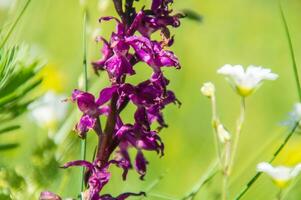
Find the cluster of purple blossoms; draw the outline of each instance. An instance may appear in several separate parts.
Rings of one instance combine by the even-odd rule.
[[[77,103],[78,108],[83,114],[75,129],[81,138],[85,138],[88,131],[93,130],[97,135],[99,139],[95,159],[92,163],[82,160],[70,162],[62,166],[65,168],[72,166],[83,166],[87,169],[86,174],[86,178],[87,190],[84,195],[86,200],[122,200],[132,195],[144,195],[144,192],[138,194],[128,193],[121,194],[117,197],[112,197],[110,194],[100,195],[102,188],[107,184],[110,179],[110,175],[108,168],[112,165],[119,167],[123,170],[123,178],[125,181],[129,169],[135,168],[141,179],[145,176],[148,163],[143,154],[143,150],[156,152],[162,156],[164,153],[164,146],[158,134],[161,129],[167,126],[162,115],[162,111],[166,105],[171,103],[180,104],[173,92],[167,89],[169,82],[164,76],[162,69],[164,67],[174,67],[179,69],[180,65],[178,59],[173,52],[166,49],[173,44],[174,38],[170,34],[169,27],[178,27],[180,23],[179,19],[184,16],[180,14],[172,15],[172,11],[169,7],[173,0],[153,0],[150,9],[143,9],[138,12],[133,7],[133,0],[126,0],[124,7],[121,0],[114,0],[115,8],[121,19],[114,17],[101,17],[99,22],[113,20],[117,23],[115,32],[113,32],[109,41],[101,37],[97,40],[103,42],[102,55],[104,56],[99,60],[92,63],[95,71],[97,74],[101,71],[107,71],[111,85],[101,90],[98,97],[86,92],[75,90],[72,95],[72,101]],[[137,85],[134,85],[126,82],[126,77],[135,74],[134,66],[139,62],[143,62],[152,68],[153,72],[150,78]],[[134,124],[124,123],[120,115],[126,106],[131,103],[136,107]],[[135,148],[137,151],[134,164],[132,164],[130,156],[128,152],[128,148]],[[41,199],[46,199],[53,194],[53,198],[47,199],[60,199],[57,195],[47,192],[41,193]],[[152,34],[158,32],[163,36],[161,41],[152,40]],[[100,116],[105,116],[107,120],[103,130],[100,122]],[[156,123],[160,126],[153,131],[152,124]]]

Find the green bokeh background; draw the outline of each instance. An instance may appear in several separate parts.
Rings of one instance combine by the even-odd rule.
[[[216,74],[216,69],[225,64],[260,65],[271,69],[280,76],[278,80],[266,83],[253,95],[247,98],[246,121],[240,143],[238,157],[230,183],[231,199],[254,173],[256,164],[270,159],[272,153],[286,135],[287,130],[279,124],[286,118],[294,103],[298,101],[287,41],[279,13],[278,0],[230,0],[226,1],[212,0],[175,0],[174,11],[188,8],[202,14],[204,22],[200,23],[184,19],[180,28],[172,31],[175,35],[175,44],[172,48],[180,59],[182,70],[164,69],[171,82],[169,87],[174,90],[182,104],[181,108],[171,105],[165,109],[165,117],[170,127],[161,132],[166,148],[164,157],[160,158],[154,153],[146,153],[149,161],[148,172],[144,182],[140,181],[136,173],[130,171],[128,181],[122,182],[119,169],[113,169],[112,181],[105,187],[105,191],[117,194],[126,191],[142,191],[163,173],[164,177],[152,191],[153,193],[179,197],[191,189],[215,158],[215,151],[212,131],[210,126],[211,118],[210,102],[200,94],[199,90],[203,82],[210,81],[216,83],[217,93],[218,111],[221,119],[230,131],[234,130],[239,111],[239,98],[221,76]],[[17,28],[11,43],[29,43],[37,53],[48,60],[47,68],[55,69],[44,78],[50,81],[58,73],[59,86],[51,88],[51,84],[45,88],[56,90],[67,95],[78,85],[78,78],[82,71],[82,18],[81,9],[77,0],[33,0]],[[19,119],[24,127],[8,138],[1,136],[1,141],[15,140],[21,143],[21,147],[15,150],[3,153],[0,161],[12,167],[25,167],[30,164],[30,156],[34,147],[40,144],[47,136],[47,130],[39,128],[25,116]],[[284,0],[283,5],[290,29],[297,62],[301,67],[301,20],[301,0]],[[77,195],[79,188],[79,168],[70,170],[61,170],[58,177],[68,174],[65,185],[60,192],[57,187],[63,181],[59,178],[53,180],[47,189],[60,193],[65,197]],[[263,175],[243,199],[250,200],[266,200],[273,199],[278,191],[268,177]],[[98,1],[92,0],[89,3],[90,20],[89,31],[100,28],[103,35],[107,36],[113,28],[113,23],[98,25],[98,16],[115,15],[112,2],[104,12],[97,9]],[[275,164],[293,165],[301,161],[301,136],[296,134]],[[218,175],[212,182],[202,189],[196,199],[218,199],[220,176]],[[100,46],[94,42],[90,33],[88,47],[89,62],[98,59]],[[76,139],[72,146],[73,151],[67,151],[65,161],[80,158],[78,140],[73,132],[68,135]],[[96,91],[107,83],[105,74],[97,78],[90,69],[89,76]],[[295,200],[301,199],[301,183],[297,183],[286,199]],[[151,72],[146,66],[141,64],[136,71],[143,75],[135,80],[144,80]],[[12,19],[17,13],[1,10],[0,15],[1,22]],[[91,133],[88,140],[88,158],[91,158],[95,143],[95,138]],[[125,117],[131,118],[130,108]],[[160,199],[157,197],[148,197],[147,199]],[[40,174],[46,178],[52,175]],[[21,0],[16,7],[21,6]]]

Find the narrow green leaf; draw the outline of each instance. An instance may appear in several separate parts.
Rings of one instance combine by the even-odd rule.
[[[36,87],[42,82],[42,78],[37,80],[27,85],[23,88],[22,88],[15,92],[5,97],[0,99],[0,108],[3,107],[8,104],[15,101],[19,100],[25,96],[25,95]]]
[[[299,76],[298,71],[296,60],[293,46],[292,41],[289,30],[286,18],[284,14],[284,13],[280,0],[279,1],[279,8],[280,12],[286,35],[289,47],[289,50],[292,62],[292,66],[294,74],[297,91],[298,96],[299,98],[300,103],[301,101],[301,91],[300,80]]]
[[[9,150],[16,148],[20,145],[16,143],[11,143],[13,144],[0,144],[0,151]]]
[[[185,16],[187,18],[194,21],[199,22],[201,23],[203,20],[203,16],[201,15],[197,12],[190,9],[185,9],[181,11]]]
[[[39,63],[34,63],[27,67],[22,67],[22,70],[20,70],[12,75],[6,82],[6,85],[2,88],[1,89],[1,93],[0,98],[3,97],[19,88],[21,86],[27,83],[30,79],[34,77],[35,73],[35,69],[38,64]]]
[[[20,126],[18,125],[12,125],[14,126],[10,126],[0,129],[0,134],[6,133],[20,128]]]

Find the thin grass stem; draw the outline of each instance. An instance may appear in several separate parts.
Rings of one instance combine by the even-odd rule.
[[[27,0],[23,7],[21,11],[14,22],[12,24],[8,31],[4,37],[5,38],[1,41],[0,45],[0,49],[4,48],[3,47],[6,43],[13,31],[23,15],[25,11],[28,7],[31,1],[32,0]]]
[[[84,90],[87,91],[88,91],[88,80],[87,61],[87,29],[88,17],[88,13],[86,8],[84,8],[83,11],[83,39],[82,37],[83,43],[83,62],[84,80]],[[81,141],[81,160],[86,160],[86,152],[87,140],[86,138]],[[85,169],[83,166],[82,170],[81,181],[81,190],[79,191],[83,192],[84,190],[85,185],[84,181],[85,173]]]
[[[296,62],[295,55],[291,38],[287,22],[283,9],[281,3],[281,1],[279,0],[279,8],[281,16],[281,17],[284,27],[289,47],[291,59],[292,59],[292,65],[295,79],[297,90],[299,100],[301,103],[301,92],[300,79],[298,73],[297,63]]]
[[[197,194],[198,194],[202,187],[218,174],[219,170],[220,172],[219,165],[219,161],[217,158],[209,167],[207,170],[207,171],[200,179],[189,193],[179,200],[193,200]]]

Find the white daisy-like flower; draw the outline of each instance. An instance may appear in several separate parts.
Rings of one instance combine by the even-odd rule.
[[[67,98],[63,95],[58,95],[51,91],[49,91],[43,96],[32,103],[28,106],[28,109],[32,112],[30,113],[32,118],[40,127],[44,128],[48,128],[50,129],[55,128],[56,124],[62,120],[63,120],[66,115],[68,107],[68,105],[64,102],[61,101]]]
[[[267,69],[259,66],[254,66],[252,65],[248,66],[246,70],[244,69],[242,65],[234,65],[226,64],[217,71],[218,73],[226,76],[230,83],[236,90],[240,95],[245,97],[251,94],[255,89],[259,87],[261,83],[265,80],[275,80],[279,77],[278,76],[277,74],[271,72],[271,69]]]
[[[283,188],[287,186],[292,179],[296,177],[300,173],[301,169],[301,164],[299,164],[294,167],[279,166],[275,167],[270,164],[266,162],[262,162],[257,165],[257,171],[259,172],[263,172],[269,175],[277,186],[280,188]]]
[[[209,98],[213,96],[215,92],[215,88],[214,84],[210,82],[206,82],[206,84],[205,82],[201,88],[201,92],[204,96],[209,97]]]

